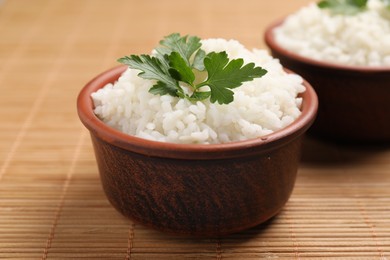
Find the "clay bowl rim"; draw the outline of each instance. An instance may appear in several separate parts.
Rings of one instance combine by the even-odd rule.
[[[148,156],[178,159],[201,160],[221,159],[234,158],[249,156],[270,151],[284,145],[286,143],[294,140],[300,136],[310,127],[314,120],[318,109],[318,98],[313,88],[308,82],[304,81],[304,85],[307,90],[301,95],[303,100],[301,109],[302,113],[295,121],[288,126],[278,131],[262,137],[240,141],[218,144],[180,144],[148,140],[126,134],[107,125],[96,116],[93,111],[93,102],[90,95],[108,83],[112,83],[117,80],[127,67],[123,65],[102,72],[86,84],[80,92],[77,98],[77,111],[81,121],[90,132],[106,142],[123,149]]]
[[[276,42],[273,32],[275,28],[276,28],[283,24],[287,17],[277,20],[269,25],[266,29],[264,33],[264,40],[266,44],[271,49],[290,59],[290,60],[294,60],[304,64],[331,70],[339,71],[343,71],[351,73],[362,74],[386,74],[390,73],[390,66],[369,66],[347,65],[338,63],[334,63],[326,61],[322,61],[306,57],[298,54],[292,51],[286,49]]]

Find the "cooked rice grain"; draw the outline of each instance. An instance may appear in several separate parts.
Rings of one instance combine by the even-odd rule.
[[[156,82],[138,77],[139,70],[127,69],[115,84],[109,84],[92,94],[95,107],[94,113],[108,125],[127,134],[147,139],[164,142],[205,144],[224,143],[254,138],[266,135],[283,128],[292,123],[300,114],[301,98],[297,95],[306,89],[302,84],[302,78],[294,74],[289,74],[284,71],[278,60],[274,59],[264,50],[257,50],[249,51],[236,40],[212,39],[202,40],[202,47],[207,53],[213,51],[226,51],[231,59],[242,57],[246,63],[253,62],[258,66],[265,68],[268,72],[265,76],[243,84],[234,90],[234,101],[229,104],[222,105],[210,103],[209,100],[194,102],[166,95],[162,96],[149,93],[149,88]]]
[[[390,12],[381,0],[369,0],[367,5],[367,10],[353,15],[334,15],[327,9],[321,9],[314,3],[304,7],[295,13],[288,16],[282,25],[275,29],[275,33],[276,41],[286,49],[304,56],[318,60],[347,65],[368,66],[390,66]]]

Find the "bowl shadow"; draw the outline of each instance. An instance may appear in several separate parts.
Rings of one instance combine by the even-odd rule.
[[[390,144],[385,142],[383,143],[356,143],[345,141],[346,142],[324,139],[310,135],[306,135],[302,147],[301,163],[305,165],[329,166],[361,164],[361,163],[379,155],[383,153],[388,153],[390,149]]]

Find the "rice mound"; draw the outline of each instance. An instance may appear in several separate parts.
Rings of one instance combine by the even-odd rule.
[[[376,0],[369,0],[367,4],[367,10],[353,15],[339,15],[331,14],[328,9],[320,9],[317,5],[313,3],[300,9],[295,13],[288,16],[282,25],[274,30],[276,41],[286,49],[294,52],[306,57],[324,61],[348,65],[367,66],[390,66],[390,10],[388,10],[382,1]]]
[[[138,77],[139,70],[127,69],[114,84],[109,84],[91,95],[95,106],[94,113],[108,125],[127,134],[147,139],[164,142],[205,144],[224,143],[249,139],[263,136],[283,128],[292,123],[301,113],[300,108],[302,101],[298,94],[304,91],[303,80],[299,75],[285,73],[278,60],[274,59],[265,51],[256,49],[249,51],[236,40],[212,39],[202,40],[202,49],[208,53],[214,51],[226,51],[230,59],[243,58],[245,63],[253,62],[258,66],[265,68],[269,72],[264,76],[243,84],[239,87],[234,89],[234,101],[228,104],[220,105],[206,100],[194,103],[187,100],[167,95],[160,96],[149,93],[149,89],[156,82]]]

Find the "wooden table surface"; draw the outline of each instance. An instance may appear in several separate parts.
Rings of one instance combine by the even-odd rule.
[[[385,144],[380,146],[339,145],[308,138],[304,144],[302,161],[293,195],[280,214],[270,222],[241,233],[218,239],[198,239],[172,236],[151,230],[124,218],[111,207],[102,191],[90,140],[87,132],[78,119],[76,111],[76,97],[83,85],[98,73],[117,65],[116,59],[127,54],[148,53],[163,36],[176,32],[208,38],[212,37],[235,38],[250,48],[265,48],[262,35],[267,24],[311,2],[307,0],[281,1],[244,0],[236,1],[217,0],[211,1],[165,0],[0,0],[0,115],[2,119],[0,126],[0,259],[220,259],[319,259],[390,259],[390,146]]]

